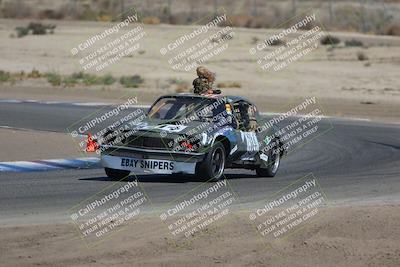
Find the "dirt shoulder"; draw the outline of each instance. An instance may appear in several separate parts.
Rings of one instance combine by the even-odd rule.
[[[96,266],[100,265],[132,266],[189,266],[267,266],[400,266],[400,205],[377,205],[366,206],[328,207],[321,209],[319,214],[291,236],[264,243],[255,229],[249,222],[247,212],[237,212],[230,214],[218,225],[213,224],[196,236],[186,239],[175,239],[167,231],[166,227],[157,216],[147,216],[130,224],[110,238],[105,240],[94,248],[88,249],[79,238],[75,228],[70,223],[60,224],[0,227],[0,250],[7,253],[0,253],[0,261],[6,266],[30,266],[34,265],[47,266]]]

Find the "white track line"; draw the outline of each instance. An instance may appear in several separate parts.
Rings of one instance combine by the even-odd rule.
[[[100,167],[100,159],[96,157],[88,157],[84,158],[64,159],[35,160],[37,161],[18,161],[0,162],[0,172],[25,172],[46,171],[66,169],[91,169]]]

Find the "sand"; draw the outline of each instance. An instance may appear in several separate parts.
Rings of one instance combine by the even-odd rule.
[[[13,161],[30,160],[49,159],[70,158],[92,156],[93,153],[87,153],[80,149],[78,144],[81,139],[73,139],[70,135],[63,133],[44,132],[38,131],[10,129],[0,129],[0,137],[2,141],[2,148],[0,151],[0,161]]]
[[[156,215],[145,215],[142,219],[129,223],[124,230],[105,240],[95,247],[87,248],[71,223],[17,225],[0,228],[0,260],[4,266],[111,266],[235,266],[400,266],[400,226],[398,222],[400,218],[400,205],[375,205],[373,206],[333,206],[324,208],[301,229],[289,236],[265,242],[249,222],[247,213],[238,211],[228,215],[219,223],[213,224],[191,238],[177,238],[168,233],[166,227]]]

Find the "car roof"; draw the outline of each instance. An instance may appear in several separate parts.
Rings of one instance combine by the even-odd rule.
[[[178,93],[176,94],[170,94],[161,96],[160,98],[171,97],[179,98],[182,97],[189,97],[198,98],[211,99],[228,98],[226,99],[230,102],[245,101],[253,105],[253,103],[244,97],[240,96],[230,95],[216,94],[212,94],[202,95],[191,93]]]

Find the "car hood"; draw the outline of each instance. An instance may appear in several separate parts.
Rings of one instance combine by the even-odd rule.
[[[155,120],[146,119],[139,123],[131,126],[131,129],[136,131],[145,132],[160,133],[162,136],[170,134],[175,135],[195,135],[203,132],[213,127],[213,123],[204,121],[191,121],[185,124],[180,123],[179,121],[175,121]]]

